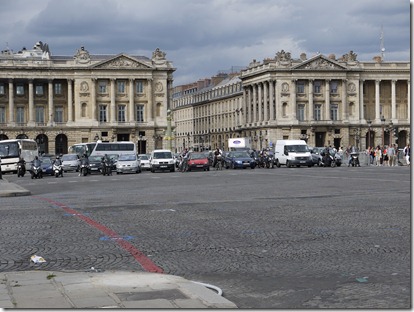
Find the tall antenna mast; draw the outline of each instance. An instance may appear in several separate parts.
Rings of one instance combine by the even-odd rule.
[[[384,61],[385,57],[384,39],[383,28],[383,27],[381,24],[381,29],[380,44],[381,56],[381,60]]]

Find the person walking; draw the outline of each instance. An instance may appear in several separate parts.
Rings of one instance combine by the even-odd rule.
[[[406,160],[407,166],[410,166],[410,144],[407,144],[403,151],[404,155]]]
[[[381,166],[381,161],[382,155],[380,146],[378,145],[375,150],[375,165],[377,166]]]
[[[394,144],[392,144],[388,147],[387,152],[387,153],[389,160],[389,166],[395,166],[395,149]]]

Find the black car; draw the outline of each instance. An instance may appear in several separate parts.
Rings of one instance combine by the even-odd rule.
[[[100,156],[91,156],[87,159],[89,159],[89,163],[91,172],[101,172],[102,165],[101,163],[102,157]]]

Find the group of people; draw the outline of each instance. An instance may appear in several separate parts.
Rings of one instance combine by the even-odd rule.
[[[398,166],[399,156],[400,152],[397,144],[391,144],[389,145],[381,146],[379,145],[375,147],[369,147],[366,152],[369,157],[369,165],[376,166]],[[411,153],[410,148],[410,144],[407,144],[402,151],[405,161],[408,166],[410,165],[410,155]]]

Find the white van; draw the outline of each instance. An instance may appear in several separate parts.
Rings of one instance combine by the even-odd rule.
[[[162,170],[160,171],[168,170],[171,172],[175,172],[175,160],[174,160],[172,152],[169,150],[158,149],[151,152],[150,161],[150,168],[151,172],[155,172],[157,170]]]
[[[304,166],[312,167],[312,157],[309,149],[306,142],[303,140],[277,140],[275,147],[275,163],[278,168],[282,165],[286,165],[288,167],[295,166],[299,167]]]

